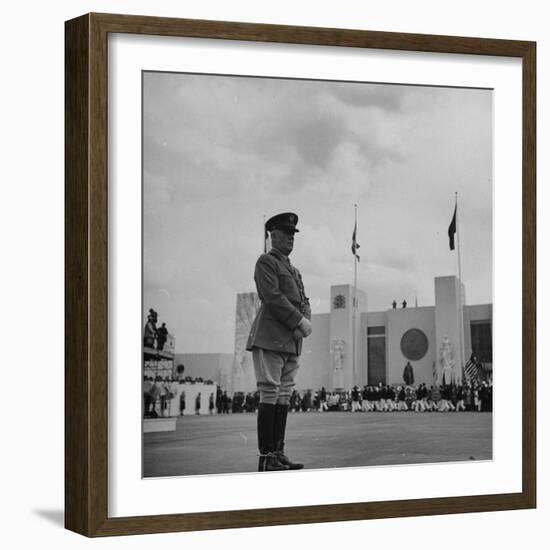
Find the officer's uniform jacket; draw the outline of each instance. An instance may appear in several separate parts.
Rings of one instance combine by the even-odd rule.
[[[275,351],[299,355],[302,347],[302,338],[297,327],[302,317],[311,318],[311,311],[308,299],[306,295],[300,273],[278,249],[272,249],[269,253],[261,255],[256,264],[254,278],[261,305],[252,325],[246,349],[250,351],[255,347]]]

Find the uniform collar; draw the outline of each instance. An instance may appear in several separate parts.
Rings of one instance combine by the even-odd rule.
[[[271,247],[270,254],[271,254],[280,259],[290,264],[290,262],[289,257],[284,255],[282,252],[277,249],[273,247],[272,249]]]

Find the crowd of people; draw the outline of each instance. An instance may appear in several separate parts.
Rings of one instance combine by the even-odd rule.
[[[492,412],[492,384],[487,381],[473,384],[467,383],[462,386],[449,385],[443,386],[421,384],[415,385],[380,385],[359,387],[355,386],[352,390],[328,391],[323,387],[316,391],[308,390],[302,391],[294,390],[291,395],[289,407],[290,412],[387,412],[402,411],[425,412],[446,412],[453,411]],[[183,414],[186,409],[185,391],[177,391],[178,384],[203,382],[203,380],[187,378],[181,381],[170,377],[144,377],[143,383],[144,405],[144,417],[165,416],[170,400],[180,393],[179,413]],[[231,395],[217,385],[215,396],[213,391],[207,397],[209,414],[256,413],[260,400],[259,392],[236,392]],[[196,414],[201,414],[202,397],[200,391],[195,397],[194,410]],[[214,384],[209,379],[205,384]]]
[[[492,411],[492,383],[482,382],[478,384],[466,384],[462,386],[448,385],[433,385],[429,387],[423,383],[416,385],[388,385],[364,386],[362,389],[356,386],[350,391],[326,391],[324,387],[314,392],[308,390],[302,393],[294,390],[290,402],[290,411],[297,412],[317,411],[380,412],[407,411],[422,412],[446,412],[453,411],[458,412],[465,411],[488,412]]]
[[[492,411],[492,384],[485,382],[477,384],[438,386],[433,385],[429,387],[425,384],[396,386],[390,385],[365,386],[361,389],[356,386],[351,391],[327,391],[324,387],[316,391],[306,390],[302,392],[293,390],[290,400],[290,412],[326,412],[331,411],[364,412],[390,412],[397,411],[436,412],[463,411],[486,412]],[[238,392],[231,397],[222,391],[216,402],[218,413],[247,413],[256,411],[259,401],[259,392],[244,393]]]

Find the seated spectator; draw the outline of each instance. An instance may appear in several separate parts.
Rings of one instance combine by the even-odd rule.
[[[368,406],[370,411],[375,411],[376,409],[376,400],[375,389],[372,385],[367,387],[367,392]]]
[[[441,396],[439,407],[439,412],[449,412],[451,409],[450,395],[451,391],[451,385],[444,385],[440,386],[440,390]]]
[[[387,386],[386,395],[386,402],[387,410],[391,412],[395,410],[396,406],[395,402],[396,394],[392,386]]]
[[[349,405],[348,396],[346,392],[342,392],[339,396],[339,408],[340,410],[345,411],[349,410]]]
[[[319,411],[323,412],[328,410],[327,399],[327,393],[324,387],[322,387],[319,393],[319,398],[320,402]]]
[[[360,400],[360,394],[359,390],[357,386],[354,386],[352,391],[351,394],[351,412],[361,411]]]
[[[479,389],[476,384],[473,389],[474,405],[474,410],[478,412],[482,411],[481,410],[481,401],[479,395]]]
[[[468,382],[466,385],[463,393],[464,399],[465,410],[468,411],[473,411],[474,409],[474,400],[473,391],[471,386]]]
[[[370,393],[368,388],[369,387],[365,385],[361,393],[362,400],[361,402],[362,410],[363,412],[367,412],[371,411],[370,397]]]
[[[313,396],[312,407],[314,411],[319,411],[320,407],[320,405],[319,392],[315,391],[313,394]]]
[[[457,388],[454,384],[451,386],[450,393],[450,400],[451,410],[456,411],[457,401],[458,403],[457,394]]]
[[[464,386],[460,386],[457,388],[456,395],[456,401],[457,399],[456,408],[456,412],[462,411],[466,410],[465,401],[465,397],[466,387]]]
[[[398,387],[397,398],[398,402],[397,409],[399,411],[407,411],[408,409],[406,402],[405,388],[400,386]]]
[[[379,394],[380,408],[382,412],[386,412],[387,410],[387,386],[383,385],[380,385],[379,392]]]
[[[339,395],[335,392],[333,392],[329,394],[328,399],[328,410],[331,411],[336,411],[340,410],[340,402]]]
[[[405,389],[405,401],[407,405],[407,409],[409,410],[413,410],[414,404],[416,401],[416,391],[413,386],[406,386]]]
[[[439,387],[436,385],[432,385],[430,391],[429,397],[430,397],[429,401],[432,405],[431,410],[439,411],[439,403],[441,399],[441,393]]]
[[[428,411],[428,389],[424,383],[425,382],[422,382],[421,387],[422,388],[420,394],[424,411]]]
[[[381,384],[377,385],[379,386],[374,386],[373,389],[373,400],[376,412],[382,412],[383,410],[382,402],[381,389]]]
[[[414,411],[415,413],[419,412],[423,412],[425,411],[425,407],[422,399],[423,395],[422,388],[422,384],[420,384],[416,389],[416,394],[414,404]]]

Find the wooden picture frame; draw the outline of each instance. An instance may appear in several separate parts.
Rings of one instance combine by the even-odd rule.
[[[65,35],[66,116],[65,205],[66,266],[65,445],[65,527],[87,536],[102,536],[354,520],[532,508],[536,506],[536,48],[535,42],[321,28],[101,14],[88,14],[66,22]],[[522,153],[523,272],[522,459],[522,491],[517,493],[326,505],[131,517],[108,517],[108,451],[107,370],[108,285],[107,98],[107,38],[109,33],[120,33],[249,41],[513,57],[522,61],[523,118]]]

